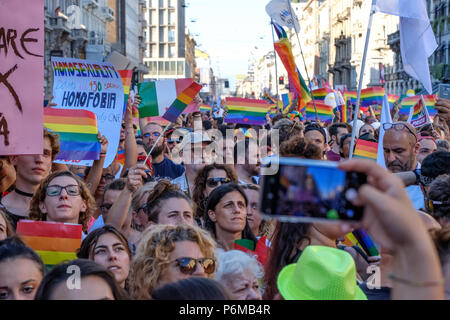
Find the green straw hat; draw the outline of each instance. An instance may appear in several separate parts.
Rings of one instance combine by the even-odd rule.
[[[356,270],[355,263],[350,254],[342,250],[323,246],[308,246],[302,253],[300,257],[296,263],[285,266],[278,275],[277,284],[280,294],[287,300],[368,300],[363,292],[358,286],[356,280]]]

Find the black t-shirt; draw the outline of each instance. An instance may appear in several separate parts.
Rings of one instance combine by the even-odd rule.
[[[364,292],[367,297],[368,300],[391,300],[391,288],[387,287],[380,287],[380,289],[369,289],[367,286],[366,282],[364,282],[359,285],[360,289]]]
[[[18,221],[22,219],[28,219],[27,217],[21,216],[14,214],[8,210],[7,209],[0,201],[0,208],[4,210],[15,232],[17,228]]]
[[[185,171],[185,170],[184,166],[175,163],[169,159],[165,157],[164,156],[164,160],[160,163],[156,164],[157,163],[152,163],[152,164],[154,171],[154,175],[155,179],[161,178],[165,178],[174,179],[180,177]]]

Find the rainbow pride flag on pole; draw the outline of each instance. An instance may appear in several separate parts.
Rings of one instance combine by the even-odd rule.
[[[316,100],[317,115],[320,121],[328,123],[331,123],[333,118],[333,107],[325,104],[323,102],[317,101]],[[305,111],[305,116],[307,120],[316,120],[316,115],[314,106],[313,102],[309,102],[306,106]]]
[[[350,102],[350,104],[351,104],[355,105],[357,101],[357,92],[349,91],[344,91],[343,97],[344,95],[344,100]]]
[[[380,87],[370,87],[372,88],[368,88],[361,90],[361,106],[365,106],[367,107],[371,105],[381,105],[383,101],[383,98],[385,94],[385,89]]]
[[[346,246],[355,248],[366,260],[372,262],[380,260],[380,255],[378,250],[370,237],[367,232],[363,229],[355,229],[354,231],[347,234],[345,236],[343,243]]]
[[[420,100],[421,96],[413,96],[411,97],[407,97],[402,100],[401,103],[399,110],[399,115],[409,115],[411,107],[413,107]],[[423,99],[430,117],[434,117],[437,113],[437,111],[434,107],[436,100],[436,96],[434,95],[422,95]]]
[[[35,251],[40,256],[47,268],[51,268],[56,265],[65,261],[76,259],[76,250],[81,246],[82,226],[78,224],[71,224],[55,222],[24,220],[19,220],[17,227],[17,233],[24,243]]]
[[[98,132],[97,125],[97,121],[95,113],[85,110],[48,108],[44,108],[44,127],[55,133],[59,134],[60,140],[60,151],[56,157],[56,160],[98,160],[101,146],[97,137]]]
[[[224,120],[224,122],[231,123],[238,123],[252,125],[266,125],[266,115],[270,107],[267,101],[265,100],[247,99],[243,98],[227,97],[225,100],[227,115]]]
[[[192,81],[191,85],[182,91],[168,109],[162,116],[165,119],[171,122],[175,122],[176,120],[182,113],[185,109],[193,100],[198,93],[202,89],[202,85]]]
[[[297,68],[292,52],[290,43],[287,38],[283,38],[278,41],[274,43],[274,47],[280,58],[288,74],[290,84],[292,84],[296,91],[298,96],[298,100],[299,110],[303,109],[308,102],[312,100],[311,96],[306,84]]]
[[[356,158],[361,158],[373,160],[377,160],[378,143],[364,140],[360,139],[357,139],[355,149],[353,156]]]
[[[340,114],[340,116],[341,122],[346,123],[348,122],[348,107],[346,102],[345,104],[341,105],[338,106],[338,110]]]
[[[294,94],[290,92],[288,93],[282,94],[281,97],[282,106],[283,114],[284,114],[288,113],[289,109],[291,106],[294,99],[293,95]]]
[[[124,112],[125,114],[129,95],[130,92],[130,88],[132,80],[133,70],[118,70],[119,75],[121,76],[124,92]]]
[[[332,92],[326,88],[318,88],[320,89],[312,90],[311,92],[315,99],[318,100],[323,101],[328,94]]]
[[[201,104],[199,108],[200,111],[203,112],[211,111],[211,106],[205,104]]]
[[[138,83],[138,91],[142,101],[139,106],[139,117],[142,118],[163,116],[168,109],[183,92],[195,82],[190,77],[185,79],[180,79],[162,80]]]

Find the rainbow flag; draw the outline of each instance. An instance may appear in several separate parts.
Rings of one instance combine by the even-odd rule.
[[[177,99],[184,91],[194,83],[193,79],[189,78],[184,79],[180,79],[162,80],[138,83],[138,92],[142,100],[139,106],[139,117],[142,118],[163,116]],[[183,96],[184,101],[187,101],[185,96]],[[176,105],[180,106],[181,101]]]
[[[200,91],[203,86],[193,81],[189,86],[180,93],[175,100],[168,109],[162,116],[165,119],[171,122],[175,122],[176,120],[193,100]]]
[[[97,125],[97,121],[95,113],[85,110],[48,108],[44,108],[44,127],[55,133],[59,134],[60,140],[60,151],[56,157],[56,160],[98,160],[101,146],[97,137],[98,132]]]
[[[400,98],[400,96],[398,95],[388,94],[388,101],[391,107],[392,108],[395,102],[397,102]]]
[[[316,102],[317,114],[320,121],[328,123],[331,123],[333,118],[333,107],[325,104],[323,102],[317,101]],[[305,115],[307,120],[316,120],[316,114],[313,102],[311,100],[306,106],[305,111]]]
[[[81,246],[82,226],[78,224],[72,224],[55,222],[24,220],[19,220],[17,227],[17,233],[27,246],[31,248],[40,256],[47,268],[51,268],[56,265],[65,261],[76,259],[76,250]]]
[[[211,106],[205,104],[201,104],[199,108],[200,111],[206,112],[211,110]]]
[[[361,90],[361,98],[360,102],[361,106],[366,106],[382,104],[385,93],[385,89],[380,87],[370,87],[372,88],[368,88]]]
[[[287,35],[283,27],[280,25],[272,21],[272,24],[277,35],[279,39],[287,38]]]
[[[120,76],[121,76],[124,92],[124,114],[126,111],[126,109],[129,95],[131,83],[132,81],[133,70],[117,70]]]
[[[419,101],[420,97],[421,96],[414,96],[410,97],[405,97],[401,102],[399,110],[399,115],[409,115],[410,111],[410,108],[414,106]],[[434,117],[437,113],[437,111],[434,107],[436,100],[436,95],[423,95],[424,100],[428,113],[430,117]]]
[[[326,88],[318,88],[320,89],[312,90],[311,92],[315,99],[323,101],[328,94],[332,92],[333,91],[330,91]]]
[[[125,149],[122,149],[118,151],[115,159],[117,161],[123,166],[124,166],[125,162]]]
[[[312,99],[309,91],[306,84],[296,66],[289,41],[286,37],[274,43],[275,49],[279,56],[288,74],[290,84],[292,84],[295,89],[298,95],[298,102],[300,110],[304,108],[308,102]]]
[[[243,239],[235,240],[234,245],[234,249],[242,251],[248,253],[252,255],[256,255],[257,260],[264,266],[266,264],[269,251],[269,246],[267,245],[267,241],[266,237],[261,237],[255,244],[253,240]]]
[[[277,109],[276,104],[270,104],[269,106],[270,110],[269,111],[270,117],[272,117],[276,115],[277,111]]]
[[[360,139],[357,139],[354,153],[354,157],[357,158],[363,158],[377,161],[377,157],[378,143],[364,140]]]
[[[345,104],[341,105],[338,106],[338,110],[340,114],[340,116],[341,122],[346,123],[348,122],[348,107],[346,102]]]
[[[366,230],[362,229],[355,229],[352,233],[358,241],[361,246],[362,246],[369,257],[378,257],[380,256],[379,252],[376,247]]]
[[[281,97],[282,106],[283,114],[286,114],[291,106],[294,99],[293,95],[294,94],[290,92],[288,93],[282,94]]]
[[[224,122],[231,123],[238,123],[252,125],[266,125],[266,115],[270,107],[267,101],[265,100],[248,99],[231,97],[227,97],[225,100],[227,115]]]
[[[423,98],[421,97],[418,102],[413,106],[415,107],[410,108],[410,113],[407,122],[412,124],[415,128],[418,128],[423,126],[429,123],[431,123],[430,117],[429,117],[427,108],[425,106],[425,102]]]
[[[344,91],[344,95],[343,93],[344,99],[345,101],[349,101],[351,104],[355,105],[357,101],[357,92],[349,91]]]

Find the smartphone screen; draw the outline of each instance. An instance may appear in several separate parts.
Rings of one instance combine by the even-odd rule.
[[[438,96],[439,98],[443,98],[449,100],[450,100],[450,84],[439,84],[438,91]]]
[[[361,184],[365,183],[365,175],[345,172],[337,168],[337,163],[328,161],[308,160],[293,158],[280,158],[278,172],[273,175],[263,176],[261,210],[266,217],[289,222],[304,222],[320,220],[361,220],[364,208],[354,206],[347,198],[350,192],[356,194],[357,190]]]

